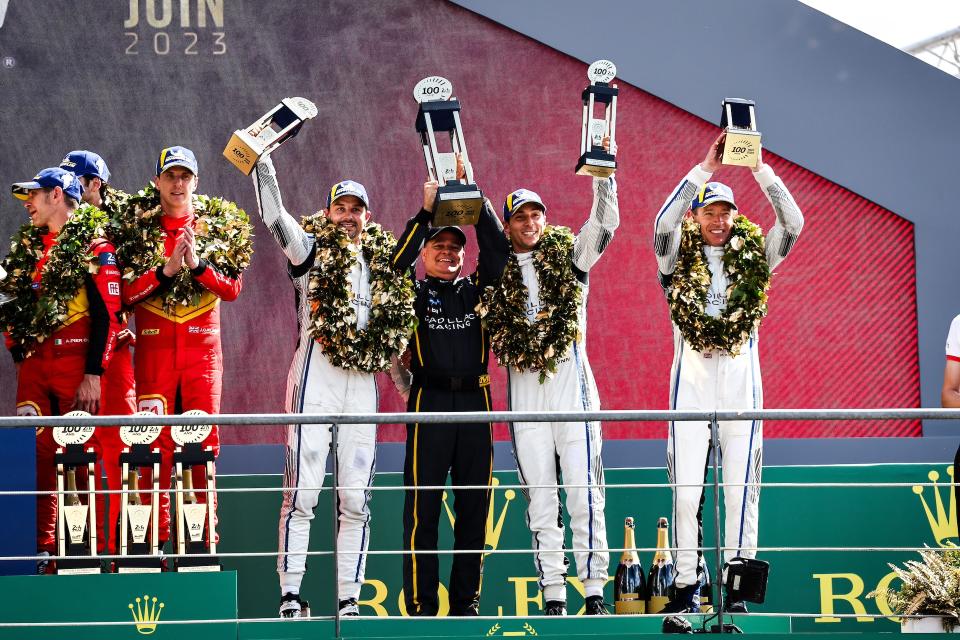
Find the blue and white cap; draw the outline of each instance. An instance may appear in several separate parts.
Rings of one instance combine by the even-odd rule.
[[[198,175],[198,164],[194,153],[190,150],[181,146],[173,146],[165,148],[161,151],[156,164],[156,175],[159,176],[165,171],[173,167],[178,166],[189,169],[194,175]]]
[[[503,209],[503,214],[504,220],[508,220],[520,207],[527,203],[531,202],[537,204],[544,213],[546,213],[546,208],[542,200],[538,194],[532,191],[523,188],[519,188],[508,195],[505,201]]]
[[[70,171],[79,177],[92,176],[99,178],[105,183],[109,183],[110,173],[106,164],[102,157],[94,152],[86,150],[76,150],[71,152],[60,162],[60,168]]]
[[[328,193],[326,206],[328,208],[338,199],[344,196],[354,196],[360,199],[363,203],[365,207],[369,208],[369,201],[366,189],[362,184],[352,180],[345,180],[334,184]]]
[[[66,195],[78,201],[82,199],[83,188],[81,183],[73,173],[58,167],[52,167],[41,170],[32,180],[12,184],[12,192],[15,197],[21,200],[27,200],[30,191],[38,189],[60,187]]]
[[[715,202],[726,202],[730,204],[733,209],[737,210],[732,190],[729,186],[718,182],[708,182],[698,192],[691,205],[691,210],[695,210]]]

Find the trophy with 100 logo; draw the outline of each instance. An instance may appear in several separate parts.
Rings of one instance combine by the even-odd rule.
[[[581,154],[576,170],[577,175],[591,175],[595,177],[605,178],[611,176],[616,170],[616,160],[614,155],[604,150],[602,142],[604,137],[609,136],[609,149],[615,149],[616,111],[618,88],[610,83],[616,75],[616,66],[608,60],[597,60],[589,66],[587,75],[591,82],[582,93],[583,110],[582,115],[581,146]],[[603,118],[594,118],[595,103],[601,103],[605,105]]]
[[[754,167],[756,166],[760,148],[761,136],[756,127],[755,102],[751,100],[739,98],[725,98],[722,103],[721,127],[725,129],[726,134],[721,148],[718,150],[722,164],[728,165]]]
[[[414,96],[419,105],[415,127],[420,135],[426,166],[431,179],[438,182],[439,186],[433,211],[433,226],[439,226],[476,224],[483,206],[483,194],[474,182],[472,167],[469,161],[460,121],[460,102],[452,94],[452,84],[446,79],[436,75],[422,79],[414,88]],[[439,152],[435,132],[448,132],[452,152]],[[457,154],[463,162],[465,179],[457,179]]]
[[[171,428],[171,437],[177,445],[174,455],[175,475],[177,550],[178,557],[175,562],[176,571],[183,572],[220,571],[221,567],[216,556],[215,504],[216,496],[214,489],[214,454],[210,446],[203,447],[202,443],[212,431],[212,425],[176,425]],[[203,494],[198,498],[194,488],[194,469],[202,470],[198,477],[204,477]],[[183,416],[205,416],[206,412],[198,410],[189,410]]]
[[[95,432],[95,426],[68,426],[52,428],[53,439],[59,446],[55,455],[57,490],[57,526],[56,531],[58,555],[70,557],[56,561],[57,574],[97,574],[101,572],[100,560],[97,556],[96,483],[95,467],[96,455],[92,447],[83,448]],[[63,417],[91,417],[86,411],[70,411]],[[77,486],[77,470],[85,477],[85,489]]]
[[[116,563],[116,573],[159,573],[163,567],[163,559],[160,554],[158,520],[160,497],[159,489],[161,454],[159,448],[151,446],[161,434],[162,427],[154,425],[121,426],[119,434],[125,446],[119,457],[122,489],[119,529],[119,556],[150,556],[138,558],[117,558]],[[140,471],[149,470],[152,485],[148,500],[144,500],[140,492]],[[156,416],[152,411],[139,411],[135,416]]]
[[[235,131],[223,152],[223,156],[246,175],[250,174],[259,159],[298,133],[304,121],[317,115],[316,106],[309,100],[299,97],[287,98],[245,129]]]

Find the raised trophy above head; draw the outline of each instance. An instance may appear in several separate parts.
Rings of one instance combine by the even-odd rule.
[[[581,154],[576,170],[577,175],[589,175],[602,178],[611,176],[617,168],[615,156],[610,152],[604,150],[602,142],[605,137],[610,136],[610,150],[615,149],[616,108],[618,88],[611,84],[616,75],[616,66],[609,60],[597,60],[589,66],[587,75],[591,83],[582,92],[582,101],[583,105],[581,139]],[[602,118],[595,117],[594,110],[597,103],[604,104],[604,112]]]
[[[415,126],[420,136],[426,167],[430,178],[439,182],[439,187],[434,208],[433,226],[466,225],[476,224],[483,206],[483,195],[475,183],[468,156],[460,121],[460,103],[452,94],[452,86],[449,80],[439,76],[430,76],[420,81],[414,88],[414,97],[420,105]],[[439,152],[436,137],[437,132],[448,133],[452,150],[448,152]],[[457,177],[457,154],[462,161],[465,174],[462,179]]]
[[[760,149],[761,135],[756,126],[755,101],[739,98],[725,98],[722,103],[721,127],[725,129],[726,137],[719,152],[722,164],[728,165],[752,167],[756,166]]]
[[[295,136],[305,121],[317,116],[317,107],[310,101],[302,97],[284,98],[284,99],[255,122],[244,129],[235,131],[223,152],[224,157],[246,175],[250,174],[259,159],[273,150],[287,140]]]

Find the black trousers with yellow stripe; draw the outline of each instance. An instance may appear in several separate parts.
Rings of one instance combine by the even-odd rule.
[[[453,484],[454,550],[478,550],[477,554],[453,554],[449,586],[450,615],[466,615],[479,604],[483,553],[490,489],[456,489],[460,486],[491,484],[493,464],[492,427],[489,423],[461,424],[417,424],[407,424],[406,455],[403,484],[410,486],[444,486],[449,472]],[[443,490],[407,489],[404,504],[404,548],[410,552],[437,550]],[[439,555],[414,553],[403,557],[403,571],[405,606],[408,615],[433,616],[439,612]],[[411,389],[408,411],[482,411],[490,409],[489,388],[469,391],[450,391],[415,387]]]

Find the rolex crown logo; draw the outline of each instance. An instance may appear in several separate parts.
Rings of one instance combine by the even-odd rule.
[[[137,632],[144,635],[148,635],[155,632],[159,618],[165,605],[163,602],[158,602],[157,596],[151,597],[145,594],[143,597],[136,597],[135,602],[128,605],[136,625]]]
[[[932,469],[928,474],[929,480],[934,483],[933,489],[934,505],[933,510],[924,495],[926,487],[918,485],[913,486],[912,491],[919,496],[931,530],[938,545],[942,547],[956,546],[956,542],[952,538],[957,538],[957,524],[956,497],[953,489],[954,479],[954,466],[947,467],[946,472],[951,481],[948,485],[948,508],[945,508],[938,481],[941,473]]]
[[[491,482],[492,488],[486,522],[485,545],[488,551],[496,549],[502,532],[509,503],[516,497],[516,492],[512,489],[507,489],[503,495],[505,500],[499,513],[496,515],[496,493],[495,488],[500,485],[500,480],[494,477]],[[455,523],[455,516],[448,502],[448,491],[443,491],[442,501],[452,529]]]

